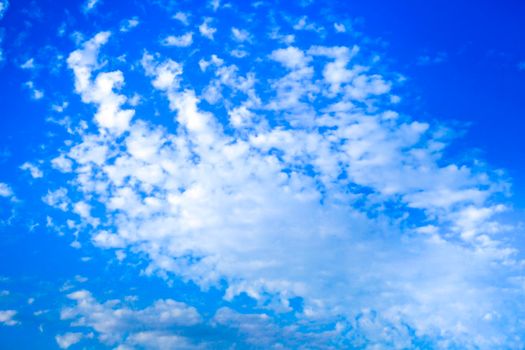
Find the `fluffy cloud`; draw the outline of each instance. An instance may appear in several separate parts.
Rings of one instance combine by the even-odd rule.
[[[83,5],[83,9],[82,7],[84,13],[87,14],[93,11],[97,5],[102,1],[98,0],[86,0]]]
[[[13,192],[10,186],[5,183],[1,183],[0,181],[0,197],[9,197],[13,196]]]
[[[127,32],[136,27],[140,24],[140,21],[135,17],[133,17],[122,22],[120,27],[120,31],[123,32]]]
[[[215,39],[214,38],[214,35],[217,30],[216,28],[212,27],[210,27],[211,20],[212,19],[208,18],[204,20],[204,21],[199,27],[199,31],[201,34],[203,36],[211,40]]]
[[[169,36],[165,38],[162,42],[163,45],[168,46],[186,47],[190,46],[193,42],[193,33],[189,32],[180,36]]]
[[[121,71],[117,71],[100,73],[93,80],[92,73],[97,67],[97,56],[100,46],[106,43],[110,35],[110,32],[101,32],[84,44],[83,48],[76,51],[70,54],[67,60],[68,65],[73,71],[75,75],[75,88],[77,92],[81,94],[83,102],[96,104],[98,108],[95,118],[99,126],[108,131],[119,134],[125,131],[128,127],[130,121],[134,114],[134,110],[120,108],[127,101],[126,97],[115,93],[114,89],[122,86],[124,79]]]
[[[17,315],[17,311],[13,310],[0,310],[0,325],[9,326],[14,326],[19,324],[20,323],[13,318]]]
[[[69,332],[64,334],[55,336],[55,339],[58,345],[61,349],[67,349],[73,345],[81,341],[83,337],[83,334],[78,332],[72,333],[74,332]]]
[[[181,336],[177,336],[173,333],[179,328],[194,326],[201,322],[201,317],[195,309],[184,304],[170,299],[159,300],[153,305],[144,309],[133,309],[116,300],[111,300],[100,304],[89,291],[81,290],[69,294],[68,298],[74,302],[73,306],[64,308],[61,312],[61,319],[71,321],[72,327],[87,327],[95,331],[97,338],[101,343],[111,346],[115,346],[119,349],[128,349],[140,345],[150,348],[164,349],[169,344],[187,344],[186,349],[190,347],[191,341]],[[84,333],[76,332],[57,336],[56,340],[62,348],[66,348],[82,339]]]
[[[320,328],[305,325],[300,329],[293,325],[283,327],[274,322],[267,313],[239,313],[228,307],[219,308],[216,312],[205,319],[193,308],[182,303],[171,300],[157,300],[153,304],[142,309],[134,307],[133,302],[114,299],[102,303],[96,300],[90,292],[82,290],[67,295],[74,304],[64,308],[61,313],[62,320],[70,322],[71,329],[83,331],[70,332],[54,337],[61,348],[66,348],[87,338],[95,338],[101,343],[121,350],[141,348],[148,349],[197,349],[250,348],[301,349],[312,348],[335,349],[334,337],[340,335],[344,327],[339,323]]]
[[[189,25],[189,15],[186,13],[178,11],[173,17],[173,19],[175,19],[182,23],[184,25]]]
[[[346,32],[346,28],[344,24],[340,23],[334,23],[334,28],[336,32],[340,33],[344,33]]]
[[[43,176],[43,172],[35,165],[28,162],[26,162],[20,166],[21,171],[22,170],[29,171],[30,174],[32,178],[42,178]]]
[[[239,29],[234,27],[232,29],[232,34],[234,39],[239,42],[243,42],[246,41],[251,40],[251,37],[249,32],[243,29]]]

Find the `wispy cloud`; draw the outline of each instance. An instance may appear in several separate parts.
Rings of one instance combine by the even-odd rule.
[[[1,0],[0,3],[0,21],[3,18],[6,12],[9,7],[9,1],[7,0]]]
[[[421,66],[438,64],[446,62],[448,58],[448,54],[445,52],[440,52],[434,55],[423,55],[418,57],[417,60],[417,65],[423,65]]]
[[[212,19],[208,18],[204,20],[204,21],[199,27],[199,31],[201,34],[203,36],[211,40],[215,39],[214,38],[214,35],[217,30],[216,28],[210,26],[211,20]]]

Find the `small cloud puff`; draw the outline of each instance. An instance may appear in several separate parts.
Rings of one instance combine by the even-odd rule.
[[[173,17],[173,19],[175,19],[179,21],[181,23],[186,26],[189,25],[189,16],[187,13],[178,11]]]
[[[10,186],[5,183],[0,182],[0,197],[5,197],[5,198],[13,196],[13,192]]]
[[[236,41],[241,42],[249,41],[251,38],[249,32],[243,29],[240,29],[233,27],[231,29],[233,37]]]
[[[300,67],[304,67],[312,59],[306,56],[302,51],[295,47],[289,47],[285,49],[277,49],[271,53],[270,58],[280,63],[286,67],[292,69]]]
[[[220,0],[210,0],[209,5],[209,6],[213,11],[217,11],[219,9],[220,5]]]
[[[136,309],[123,305],[120,300],[113,300],[102,303],[98,302],[88,290],[80,290],[69,294],[66,296],[76,304],[70,307],[63,308],[60,316],[62,320],[70,320],[73,327],[85,327],[92,328],[98,335],[98,339],[104,344],[110,346],[120,345],[118,348],[129,348],[126,346],[141,345],[151,349],[151,344],[156,344],[159,338],[168,337],[173,334],[169,331],[181,327],[188,327],[197,325],[202,322],[201,317],[196,309],[185,304],[171,299],[165,299],[157,300],[154,304],[143,309]],[[57,336],[55,339],[61,348],[66,349],[70,346],[79,342],[84,337],[84,333],[76,332]],[[87,337],[92,337],[92,333],[88,333]],[[190,342],[186,338],[180,337],[181,339]]]
[[[293,25],[293,29],[299,31],[303,30],[308,31],[320,32],[323,28],[319,26],[312,22],[308,22],[308,20],[307,16],[303,16]]]
[[[167,46],[186,47],[190,46],[193,42],[193,33],[189,32],[179,36],[169,36],[162,40],[162,45]]]
[[[20,68],[30,70],[34,68],[35,68],[34,60],[35,59],[31,58],[27,60],[21,65],[20,64]]]
[[[86,0],[83,5],[82,9],[85,14],[87,14],[94,10],[94,8],[102,1],[100,0]]]
[[[27,162],[26,162],[20,166],[20,169],[25,171],[29,171],[31,177],[35,179],[44,177],[43,176],[43,172],[35,165],[31,163]]]
[[[133,17],[122,22],[120,27],[120,31],[123,32],[127,32],[134,28],[138,26],[140,22],[139,21],[136,17]]]
[[[201,34],[203,36],[211,40],[215,39],[214,38],[214,35],[217,30],[218,29],[209,26],[211,20],[212,19],[208,18],[204,20],[204,21],[199,27],[199,31]]]
[[[39,100],[43,98],[44,94],[44,92],[43,91],[36,88],[34,83],[32,82],[34,81],[27,81],[24,85],[26,88],[30,90],[31,94],[31,98],[35,100]]]
[[[346,28],[344,24],[340,23],[334,23],[334,28],[336,31],[336,32],[340,33],[344,33],[346,32]]]
[[[67,349],[73,345],[76,344],[81,341],[84,336],[82,333],[76,332],[69,332],[64,334],[55,336],[55,339],[58,345],[61,349]]]
[[[14,326],[20,324],[20,322],[15,320],[14,317],[16,316],[17,312],[18,311],[12,310],[0,310],[0,325],[9,326]]]

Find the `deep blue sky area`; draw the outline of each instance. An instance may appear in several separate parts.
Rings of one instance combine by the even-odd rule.
[[[108,1],[0,0],[0,349],[490,349],[525,349],[524,259],[525,164],[525,1],[311,0],[283,1],[187,0]]]

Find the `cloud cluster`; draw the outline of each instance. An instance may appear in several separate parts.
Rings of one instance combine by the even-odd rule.
[[[183,303],[168,299],[157,300],[151,305],[141,309],[134,306],[133,298],[128,298],[124,301],[116,299],[100,302],[88,291],[80,290],[69,294],[70,304],[61,311],[61,319],[68,322],[75,331],[57,335],[55,339],[60,348],[66,349],[85,339],[94,339],[100,343],[120,350],[141,348],[148,349],[211,349],[236,347],[245,348],[284,349],[309,349],[313,348],[335,349],[333,340],[343,328],[338,324],[326,329],[309,329],[309,333],[304,331],[305,325],[302,330],[293,325],[283,327],[275,323],[267,313],[239,313],[227,307],[220,308],[207,319],[198,313],[196,309]]]
[[[87,327],[96,332],[97,340],[109,346],[115,346],[119,349],[130,349],[139,346],[162,349],[171,348],[184,349],[197,347],[191,345],[191,341],[181,336],[177,336],[173,334],[177,327],[186,327],[193,326],[201,322],[200,316],[194,308],[170,299],[159,300],[153,305],[144,309],[136,310],[123,305],[119,300],[111,300],[101,304],[85,289],[68,294],[68,298],[75,302],[74,306],[65,308],[61,312],[61,319],[71,321],[73,327]],[[66,348],[80,341],[85,336],[81,331],[57,336],[56,340],[61,348]]]
[[[75,89],[85,103],[96,105],[95,133],[80,129],[78,142],[58,156],[71,174],[72,188],[52,190],[45,199],[48,204],[75,213],[92,234],[92,244],[105,249],[129,249],[147,256],[148,266],[144,272],[178,277],[195,283],[204,289],[226,285],[223,296],[229,301],[244,293],[275,313],[276,318],[293,313],[299,324],[337,322],[329,337],[358,347],[409,348],[429,338],[439,347],[459,346],[490,348],[506,345],[523,346],[518,330],[509,330],[508,324],[518,324],[511,309],[520,305],[515,298],[522,291],[514,251],[497,238],[507,227],[494,218],[506,208],[493,199],[506,186],[493,173],[464,164],[454,164],[443,159],[448,135],[442,128],[403,117],[391,109],[392,83],[359,60],[358,46],[289,46],[270,49],[265,58],[267,77],[252,71],[242,74],[240,68],[214,55],[199,62],[202,74],[213,74],[208,84],[201,92],[184,83],[186,68],[184,63],[145,52],[140,63],[153,88],[166,98],[175,122],[164,126],[136,117],[125,96],[116,91],[124,86],[123,71],[103,72],[97,55],[110,36],[102,31],[69,55],[68,64],[75,76]],[[111,302],[100,304],[86,290],[69,295],[78,305],[63,311],[62,319],[75,319],[75,325],[92,327],[104,344],[127,346],[156,342],[156,347],[188,348],[196,344],[166,329],[173,326],[193,326],[202,321],[194,308],[168,299],[138,312]],[[240,318],[233,310],[217,310],[215,322],[234,325],[250,339],[284,339],[287,330],[257,316]],[[227,110],[227,119],[203,107],[204,100],[213,105],[220,102]],[[213,40],[215,30],[206,18],[199,28],[201,35]],[[235,41],[248,40],[249,34],[239,30],[232,32]],[[297,30],[318,30],[300,18]],[[84,198],[72,204],[67,192],[77,192]],[[56,340],[66,345],[77,338],[71,335]],[[171,44],[179,46],[184,40],[174,37]],[[300,308],[291,304],[297,298],[301,300]],[[275,336],[261,338],[260,331]]]

